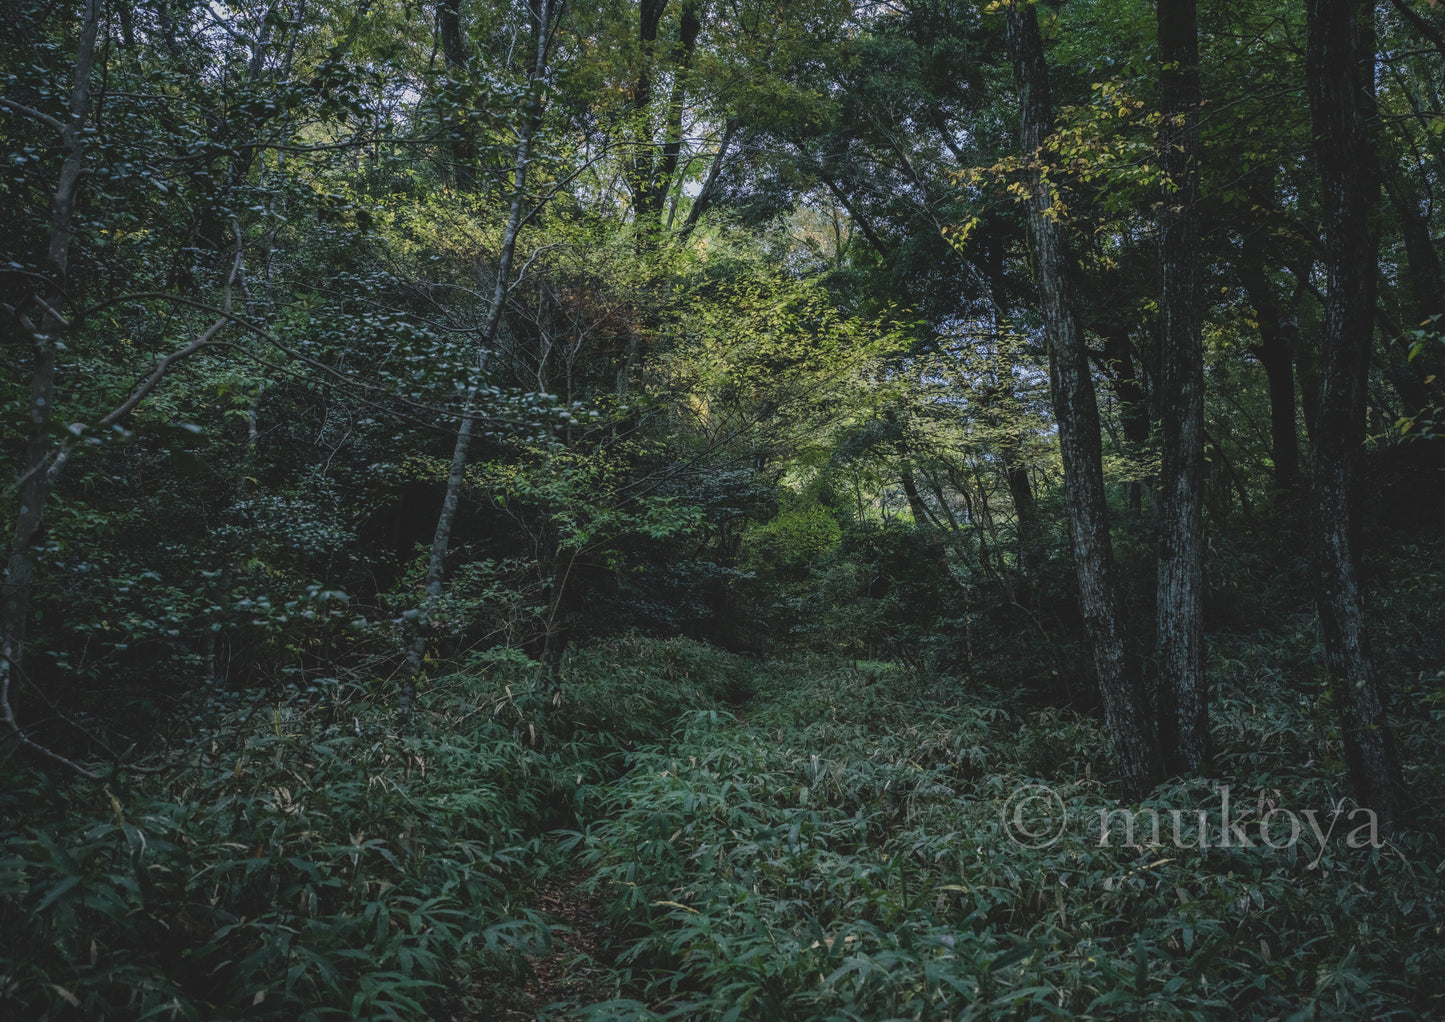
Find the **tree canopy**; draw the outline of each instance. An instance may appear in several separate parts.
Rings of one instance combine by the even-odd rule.
[[[1164,996],[1189,1017],[1427,1015],[1440,1009],[1439,890],[1414,875],[1439,832],[1445,462],[1445,14],[1433,0],[1314,0],[1267,7],[1199,0],[637,0],[370,0],[8,0],[0,57],[0,296],[6,569],[0,596],[1,1013],[27,1017],[530,1017],[529,982],[595,1018],[820,1018],[1107,1016]],[[1180,905],[1141,878],[1158,867],[1076,848],[998,878],[1012,789],[1042,777],[1064,804],[1198,810],[1201,790],[1247,789],[1260,805],[1366,812],[1381,836],[1303,871],[1226,859],[1218,885],[1169,872]],[[591,883],[578,911],[618,922],[593,986],[547,986],[555,878]],[[1310,934],[1341,898],[1379,946]]]

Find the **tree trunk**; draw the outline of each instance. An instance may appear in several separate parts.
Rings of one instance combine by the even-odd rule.
[[[1119,417],[1128,452],[1133,457],[1143,457],[1151,432],[1151,421],[1147,393],[1139,377],[1127,326],[1115,323],[1104,332],[1104,352],[1114,392],[1120,407]],[[1144,480],[1132,479],[1127,486],[1127,511],[1131,524],[1138,525],[1142,519]]]
[[[1251,257],[1242,270],[1241,277],[1259,325],[1260,343],[1249,348],[1265,372],[1270,403],[1271,452],[1274,487],[1280,498],[1287,498],[1298,487],[1300,461],[1293,361],[1298,328],[1293,319],[1293,313],[1286,314],[1276,303],[1260,257]]]
[[[1425,204],[1413,182],[1403,173],[1385,176],[1386,192],[1399,217],[1406,258],[1406,269],[1415,305],[1416,325],[1420,325],[1434,317],[1445,313],[1445,275],[1442,271],[1440,259],[1431,237],[1430,222],[1423,209]]]
[[[453,87],[464,84],[467,73],[467,60],[460,13],[460,0],[442,0],[436,6],[436,16],[441,48],[448,71],[454,78]],[[462,117],[450,126],[450,144],[452,152],[452,179],[459,190],[471,192],[476,190],[478,150],[474,125],[468,117]]]
[[[650,186],[649,197],[652,216],[657,222],[656,228],[661,230],[661,220],[666,198],[670,191],[678,166],[682,140],[682,122],[687,78],[701,25],[696,3],[684,3],[681,12],[678,43],[674,56],[673,80],[670,92],[661,158],[655,181]]]
[[[1179,772],[1197,772],[1207,764],[1209,739],[1204,660],[1203,603],[1203,363],[1200,315],[1201,272],[1197,205],[1200,91],[1195,0],[1158,0],[1157,11],[1161,67],[1159,80],[1163,182],[1159,252],[1163,328],[1159,384],[1159,407],[1163,448],[1159,488],[1156,611],[1160,739],[1169,769]]]
[[[652,78],[657,36],[660,22],[666,7],[666,0],[641,0],[639,7],[639,35],[641,64],[632,97],[632,106],[637,122],[634,128],[636,143],[627,173],[635,220],[639,227],[651,227],[653,202],[652,195],[656,163],[653,147],[651,120],[648,111],[652,98]]]
[[[23,310],[17,316],[22,333],[27,335],[33,352],[29,392],[29,424],[17,519],[0,595],[0,712],[13,735],[23,743],[30,744],[21,731],[12,704],[14,684],[20,676],[38,546],[43,542],[44,512],[54,478],[45,468],[54,447],[49,431],[55,390],[57,335],[67,327],[61,311],[68,295],[69,261],[72,221],[83,173],[85,128],[90,109],[90,80],[94,64],[100,17],[100,0],[89,0],[79,42],[70,103],[63,120],[42,118],[57,131],[65,155],[52,201],[48,257],[50,277],[32,302],[39,319],[38,327]]]
[[[940,572],[942,581],[951,578],[950,562],[941,535],[941,528],[936,518],[929,510],[918,489],[911,466],[905,465],[900,475],[900,479],[914,519],[915,527],[924,538],[929,555]]]
[[[1028,218],[1045,325],[1051,349],[1050,374],[1065,475],[1066,496],[1081,604],[1096,667],[1114,759],[1130,797],[1142,797],[1161,775],[1159,752],[1146,721],[1146,711],[1136,679],[1127,662],[1119,613],[1101,462],[1102,450],[1096,399],[1082,332],[1068,281],[1069,255],[1040,164],[1052,124],[1046,65],[1034,8],[1017,0],[1007,8],[1007,33],[1021,112],[1021,140],[1026,169]]]
[[[508,219],[499,255],[492,301],[478,338],[480,373],[485,367],[486,359],[498,336],[503,319],[518,236],[524,220],[525,190],[534,139],[542,124],[543,104],[540,86],[556,13],[561,4],[556,0],[540,0],[534,13],[534,57],[529,77],[526,115],[518,141],[512,177],[512,193]],[[459,506],[476,414],[475,403],[479,384],[474,384],[467,392],[428,564],[423,600],[408,648],[398,707],[401,716],[411,712],[434,614],[442,593],[453,526]]]
[[[980,389],[978,402],[982,416],[996,431],[994,443],[1014,513],[1014,526],[1019,574],[1026,585],[1038,577],[1037,548],[1039,533],[1037,526],[1036,504],[1015,416],[1011,382],[1003,382]]]
[[[1038,526],[1036,502],[1024,453],[1021,431],[1008,428],[1013,409],[1007,407],[1001,415],[990,413],[990,422],[1000,429],[998,450],[1015,515],[1015,527],[1020,573],[1024,585],[1032,588],[1039,576],[1039,546],[1041,531]],[[1004,247],[997,237],[989,236],[982,262],[985,267],[995,353],[1001,354],[1004,327],[1002,315],[1005,290]],[[1002,395],[1010,406],[1013,401],[1012,380],[1006,384],[1000,384],[987,389],[985,407],[990,409],[998,396]]]
[[[685,243],[696,227],[702,215],[711,204],[713,200],[723,165],[726,161],[731,143],[739,127],[739,121],[735,118],[730,118],[724,126],[724,130],[700,192],[694,200],[683,225],[678,232],[677,239],[679,243]]]
[[[1404,173],[1384,174],[1385,191],[1399,218],[1405,253],[1405,269],[1414,303],[1412,328],[1420,326],[1437,331],[1445,329],[1445,280],[1439,256],[1430,235],[1430,222],[1424,211],[1425,204],[1413,181]],[[1388,346],[1392,366],[1389,374],[1402,397],[1413,396],[1413,402],[1407,398],[1406,411],[1409,416],[1434,419],[1436,430],[1445,411],[1445,367],[1433,346],[1427,346],[1410,357],[1414,334],[1394,329],[1394,340]],[[1445,466],[1445,442],[1437,434],[1426,438],[1418,431],[1408,453],[1414,458],[1416,470],[1436,480]]]
[[[1378,239],[1375,220],[1379,183],[1372,132],[1375,125],[1373,7],[1358,0],[1308,0],[1307,87],[1321,181],[1328,294],[1321,348],[1322,391],[1313,447],[1314,525],[1317,566],[1317,602],[1328,667],[1341,719],[1341,734],[1354,794],[1360,803],[1378,812],[1383,826],[1399,820],[1403,796],[1400,768],[1386,711],[1386,692],[1373,670],[1358,574],[1357,476],[1363,450],[1369,357],[1372,345]]]

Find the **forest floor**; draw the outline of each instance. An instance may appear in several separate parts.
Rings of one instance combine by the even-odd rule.
[[[927,686],[897,665],[805,661],[763,665],[758,693],[739,717],[722,707],[685,712],[656,741],[628,750],[626,770],[607,784],[593,816],[556,843],[557,855],[581,865],[539,884],[535,901],[554,928],[552,947],[528,958],[528,978],[498,1017],[536,1020],[1025,1018],[1061,1014],[1074,1017],[1420,1017],[1445,1014],[1445,902],[1438,873],[1438,823],[1371,848],[1363,831],[1347,844],[1344,823],[1322,845],[1304,828],[1298,840],[1266,846],[1269,811],[1301,820],[1339,804],[1337,744],[1320,692],[1305,700],[1276,673],[1219,665],[1216,777],[1164,786],[1150,804],[1166,819],[1163,840],[1100,838],[1100,811],[1115,811],[1100,725],[1085,714],[1026,706],[1018,695],[943,679]],[[1166,824],[1171,808],[1211,813],[1201,848],[1172,848]],[[1039,820],[1013,830],[1021,790],[1032,813],[1053,799],[1068,827],[1056,840],[1034,840]],[[1437,724],[1403,733],[1411,746],[1441,738]]]
[[[519,990],[511,991],[497,1010],[496,1019],[532,1022],[540,1018],[564,1018],[570,1009],[607,1000],[612,995],[611,958],[617,950],[609,938],[601,895],[588,887],[586,873],[576,872],[555,875],[540,883],[533,906],[545,916],[551,936],[550,947],[527,961],[528,978]]]
[[[1351,806],[1327,682],[1313,666],[1314,625],[1304,611],[1255,634],[1211,637],[1213,773],[1161,785],[1142,806],[1117,801],[1102,725],[1091,711],[1008,680],[1001,661],[928,676],[901,665],[804,654],[763,662],[690,640],[618,636],[575,653],[560,708],[533,686],[534,668],[520,653],[489,652],[427,682],[422,723],[401,731],[388,692],[312,689],[278,700],[242,692],[184,747],[198,752],[171,774],[46,789],[33,777],[0,792],[0,812],[31,823],[0,845],[0,1018],[241,1018],[287,1022],[337,1017],[572,1022],[881,1022],[896,1019],[1445,1019],[1445,878],[1439,857],[1445,817],[1445,679],[1436,656],[1445,585],[1415,559],[1385,575],[1403,612],[1381,616],[1382,669],[1398,682],[1397,735],[1416,812],[1395,835],[1374,835]],[[1187,821],[1182,841],[1169,830],[1174,814]]]

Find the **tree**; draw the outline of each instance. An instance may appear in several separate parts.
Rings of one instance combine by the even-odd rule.
[[[1358,571],[1360,535],[1359,474],[1364,442],[1366,394],[1373,329],[1379,236],[1375,220],[1380,185],[1375,142],[1373,4],[1358,0],[1308,0],[1307,86],[1320,176],[1328,295],[1321,345],[1322,390],[1313,442],[1313,524],[1316,567],[1316,600],[1347,765],[1356,799],[1379,813],[1383,824],[1399,823],[1404,801],[1400,767],[1387,712],[1387,692],[1373,668]]]
[[[425,596],[417,614],[414,635],[409,643],[398,709],[403,716],[410,714],[428,640],[427,629],[442,594],[453,527],[460,502],[477,415],[474,408],[488,356],[498,340],[509,295],[515,284],[512,277],[517,241],[525,220],[536,210],[528,210],[528,175],[536,158],[534,151],[543,122],[545,74],[563,6],[562,0],[530,0],[530,52],[525,74],[522,116],[510,173],[508,216],[500,244],[490,305],[476,339],[478,377],[467,389],[425,577]]]
[[[1199,217],[1197,209],[1200,87],[1196,12],[1193,0],[1159,0],[1157,7],[1160,60],[1161,164],[1164,173],[1159,238],[1162,327],[1159,393],[1163,460],[1159,483],[1159,527],[1157,577],[1157,647],[1160,739],[1170,768],[1197,772],[1207,761],[1209,738],[1204,663],[1203,594],[1204,541],[1202,511],[1204,447],[1204,382],[1200,314],[1201,271]]]
[[[1043,46],[1033,5],[1015,2],[1007,7],[1008,45],[1014,67],[1020,112],[1025,188],[1030,235],[1043,318],[1051,350],[1050,369],[1054,409],[1063,459],[1068,516],[1081,603],[1091,646],[1116,766],[1131,797],[1141,797],[1161,776],[1160,754],[1151,730],[1136,673],[1132,669],[1126,654],[1113,559],[1102,470],[1098,409],[1088,357],[1070,285],[1070,258],[1044,167],[1053,121]]]
[[[81,25],[69,105],[58,117],[6,99],[3,107],[55,130],[64,154],[51,205],[51,226],[46,255],[48,273],[26,307],[6,309],[31,349],[33,366],[30,377],[29,432],[20,484],[20,504],[0,598],[0,710],[13,737],[29,744],[17,720],[11,702],[12,687],[20,675],[36,560],[36,545],[42,533],[46,505],[54,480],[49,469],[55,453],[50,427],[56,389],[56,357],[59,334],[69,326],[66,315],[69,284],[72,223],[85,168],[85,134],[91,110],[91,88],[101,10],[99,0],[88,0]]]

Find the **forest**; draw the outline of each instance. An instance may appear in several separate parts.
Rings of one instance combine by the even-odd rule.
[[[0,483],[6,559],[0,595],[0,1018],[22,1020],[182,1019],[677,1022],[1021,1019],[1445,1019],[1445,8],[1431,0],[357,0],[0,0]]]

